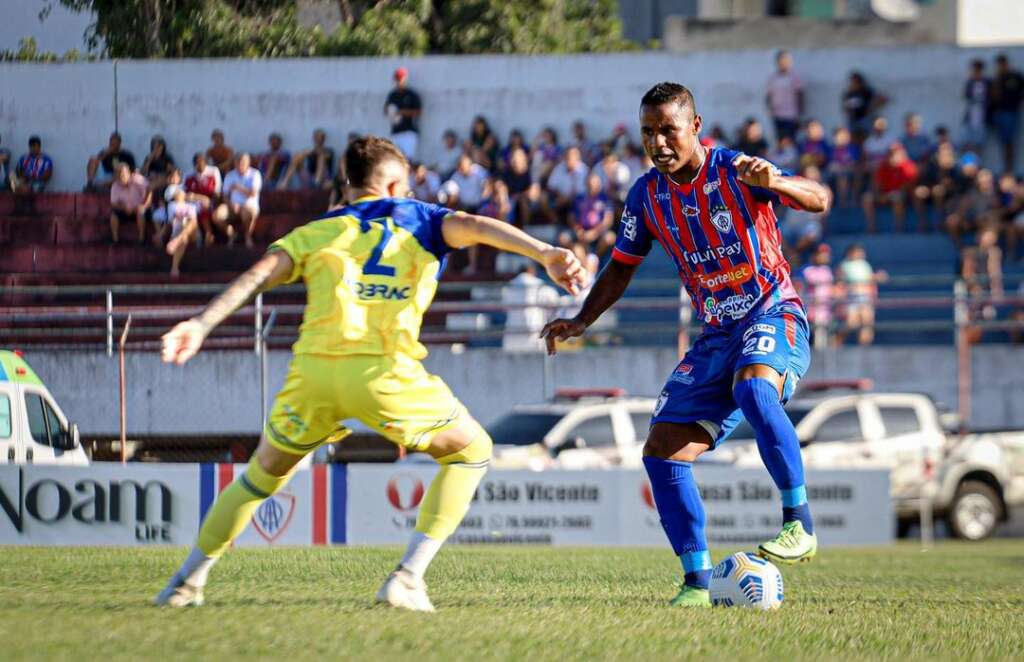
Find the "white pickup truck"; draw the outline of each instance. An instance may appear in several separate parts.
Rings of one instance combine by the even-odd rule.
[[[805,466],[812,468],[889,468],[893,502],[901,532],[919,520],[922,490],[931,479],[933,514],[945,518],[954,536],[971,540],[986,539],[1008,516],[1011,508],[1024,504],[1024,431],[960,435],[946,432],[956,426],[951,417],[940,415],[934,402],[926,395],[914,393],[878,393],[855,391],[835,396],[834,391],[817,393],[809,383],[786,407],[801,442]],[[641,466],[642,448],[654,403],[652,398],[629,398],[620,389],[562,390],[552,402],[518,406],[488,428],[496,445],[493,467],[543,469],[548,468],[581,469]],[[702,457],[701,462],[725,463],[745,467],[763,467],[750,426],[743,421],[719,449]]]
[[[90,461],[80,444],[77,425],[70,424],[50,392],[18,352],[0,350],[0,464],[51,464],[84,465]]]

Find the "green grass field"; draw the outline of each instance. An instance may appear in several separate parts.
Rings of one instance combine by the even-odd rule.
[[[1024,659],[1024,546],[1018,540],[977,544],[944,543],[924,554],[910,543],[889,548],[825,550],[814,563],[785,569],[786,601],[781,610],[769,613],[737,608],[693,611],[668,608],[678,571],[670,553],[665,550],[466,547],[445,549],[427,576],[438,614],[401,613],[372,606],[372,594],[399,557],[396,548],[233,550],[213,572],[204,608],[181,611],[160,610],[147,605],[184,553],[176,549],[4,548],[0,572],[0,623],[4,624],[0,659],[121,658],[264,659],[268,658],[457,659],[496,658],[513,659],[673,659],[705,656],[786,660],[794,658]]]

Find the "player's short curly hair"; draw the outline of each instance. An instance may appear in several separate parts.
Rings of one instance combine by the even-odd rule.
[[[641,106],[656,106],[673,102],[677,103],[681,106],[689,106],[695,115],[697,111],[694,98],[692,92],[686,87],[677,83],[665,81],[655,85],[646,92],[641,101]]]
[[[378,167],[390,161],[398,162],[408,168],[409,164],[405,156],[394,143],[387,139],[377,136],[365,136],[352,141],[347,148],[344,157],[346,175],[350,186],[359,188],[365,186],[369,183]]]

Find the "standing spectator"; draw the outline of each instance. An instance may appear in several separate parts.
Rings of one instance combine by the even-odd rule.
[[[313,144],[310,149],[300,152],[292,159],[287,171],[277,186],[277,190],[287,190],[293,178],[298,174],[300,187],[307,189],[320,189],[328,186],[334,169],[335,151],[326,145],[327,135],[323,129],[315,129],[312,135]]]
[[[807,254],[820,240],[824,232],[824,227],[827,217],[827,212],[818,213],[786,208],[779,225],[785,251],[792,264],[797,265],[803,262]],[[821,172],[816,165],[807,165],[800,172],[803,177],[816,182],[822,182]]]
[[[807,316],[813,334],[824,333],[823,342],[816,342],[815,346],[823,346],[828,344],[828,330],[833,318],[832,312],[834,291],[834,276],[831,264],[831,249],[828,244],[822,243],[817,246],[811,260],[811,264],[806,265],[800,273],[801,279],[805,285],[803,296],[807,304]]]
[[[776,141],[781,142],[782,137],[788,137],[795,142],[800,119],[804,110],[804,93],[802,80],[792,71],[792,55],[787,51],[781,50],[776,53],[776,70],[767,80],[766,104],[774,125]]]
[[[11,161],[11,152],[5,148],[0,147],[0,192],[9,191],[11,175],[10,167]]]
[[[501,149],[499,167],[502,172],[507,172],[511,165],[511,159],[513,154],[517,149],[529,154],[529,147],[522,132],[518,129],[513,129],[509,135],[508,143]]]
[[[471,127],[468,146],[472,153],[474,160],[488,170],[493,171],[497,170],[499,149],[498,140],[484,117],[479,115],[474,118]]]
[[[206,151],[206,156],[209,162],[216,166],[224,177],[232,168],[235,161],[235,153],[233,149],[226,144],[224,133],[219,129],[214,129],[211,134],[211,145]]]
[[[391,139],[410,161],[416,160],[419,140],[419,119],[422,113],[422,103],[419,94],[407,86],[409,74],[408,69],[404,66],[396,69],[393,76],[395,86],[388,95],[385,102],[384,111],[390,121],[391,129]]]
[[[586,126],[582,120],[577,120],[572,124],[573,138],[572,145],[580,149],[581,157],[588,167],[592,167],[601,156],[596,144],[588,138]]]
[[[111,210],[110,223],[113,244],[119,243],[119,236],[120,224],[135,221],[138,231],[138,244],[145,243],[145,237],[147,214],[152,201],[152,192],[145,177],[139,173],[133,173],[126,162],[122,161],[115,170],[115,179],[111,186],[110,193]]]
[[[914,113],[909,113],[905,116],[904,127],[904,133],[900,140],[907,152],[910,159],[919,166],[923,166],[931,157],[934,151],[934,146],[930,138],[923,130],[923,125],[921,115]]]
[[[214,216],[219,224],[223,224],[227,214],[227,208],[220,203],[220,196],[222,183],[220,171],[217,167],[209,164],[204,153],[198,151],[193,158],[194,171],[185,180],[184,187],[191,200],[197,204],[197,220],[203,232],[206,245],[212,245],[215,239],[213,228]]]
[[[148,179],[150,185],[158,197],[162,196],[167,183],[168,176],[175,167],[175,162],[173,158],[167,151],[166,142],[162,136],[154,135],[150,142],[150,150],[140,169],[141,174]]]
[[[435,165],[435,168],[443,180],[449,179],[456,169],[459,160],[465,150],[459,143],[458,137],[455,131],[451,129],[447,129],[443,134],[442,139],[442,146]]]
[[[624,204],[632,179],[629,167],[619,159],[618,155],[613,151],[609,151],[593,170],[600,179],[605,193],[612,202],[618,207]]]
[[[789,172],[793,172],[799,169],[800,165],[800,153],[795,144],[793,138],[787,135],[783,135],[778,140],[777,146],[768,152],[767,159],[780,168]]]
[[[268,141],[269,150],[258,156],[258,167],[264,182],[268,189],[275,189],[289,169],[291,158],[290,152],[283,148],[283,139],[279,133],[275,132],[270,134]]]
[[[768,144],[763,134],[763,129],[758,121],[753,118],[748,118],[740,130],[739,137],[735,147],[738,151],[742,152],[750,156],[763,157],[767,154],[768,148]]]
[[[871,132],[862,142],[861,147],[865,165],[869,173],[873,173],[888,156],[890,147],[894,141],[888,130],[888,123],[885,117],[880,116],[874,118],[871,124]]]
[[[425,164],[420,163],[414,165],[412,174],[410,176],[410,187],[413,197],[421,201],[433,203],[437,201],[437,196],[439,192],[441,184],[440,176],[435,172],[429,169]]]
[[[806,166],[810,165],[822,170],[826,168],[830,160],[831,154],[831,148],[826,137],[823,125],[818,120],[810,120],[807,124],[805,138],[800,144],[800,166]]]
[[[907,204],[911,199],[918,175],[917,167],[908,157],[901,143],[895,142],[889,146],[888,157],[879,165],[874,174],[874,184],[871,190],[865,192],[862,197],[862,205],[867,223],[867,232],[876,233],[876,206],[891,206],[893,210],[895,231],[900,232],[904,229]],[[918,219],[919,229],[923,227],[924,219]]]
[[[259,197],[262,186],[262,178],[258,170],[251,167],[251,158],[249,154],[242,152],[237,159],[237,166],[226,175],[223,184],[223,193],[227,202],[229,214],[228,220],[229,224],[237,221],[241,223],[245,236],[245,244],[247,248],[251,248],[255,245],[253,237],[260,210],[259,205]],[[234,234],[229,231],[229,243],[233,243]]]
[[[991,86],[992,98],[992,122],[1003,150],[1003,171],[1010,172],[1014,170],[1015,162],[1015,144],[1020,123],[1020,111],[1021,103],[1024,98],[1024,76],[1018,71],[1012,69],[1005,53],[996,56],[996,75]]]
[[[29,151],[20,157],[16,165],[12,185],[13,190],[18,193],[40,193],[44,191],[53,174],[53,163],[51,158],[42,152],[41,139],[35,135],[29,137],[28,145]]]
[[[966,107],[963,120],[964,136],[964,144],[966,149],[980,154],[984,147],[988,117],[989,105],[991,97],[991,82],[985,75],[985,62],[979,59],[971,61],[969,76],[965,84],[963,96],[966,102]]]
[[[875,309],[879,283],[883,283],[889,278],[884,271],[875,271],[867,260],[864,248],[857,243],[848,249],[845,256],[838,269],[838,273],[846,304],[846,330],[857,330],[859,345],[870,345],[874,339]]]
[[[560,237],[560,245],[573,250],[581,249],[584,255],[591,253],[601,256],[615,244],[615,234],[611,229],[614,222],[614,210],[611,202],[602,189],[600,177],[592,173],[586,178],[586,191],[577,197],[568,216],[569,231],[563,232]]]
[[[964,195],[960,197],[956,211],[947,217],[946,226],[951,238],[958,247],[962,245],[962,235],[984,227],[998,227],[1003,213],[1001,198],[997,190],[993,173],[986,169],[979,169],[972,185]]]
[[[850,75],[848,84],[841,98],[841,106],[847,118],[847,125],[856,143],[862,142],[867,134],[871,124],[871,118],[888,100],[885,96],[876,92],[867,82],[860,72],[854,71]]]
[[[487,183],[489,177],[487,171],[480,165],[474,162],[466,153],[460,157],[456,170],[446,184],[447,199],[443,202],[446,206],[475,214],[483,200]]]
[[[122,148],[122,136],[117,132],[112,132],[109,137],[108,146],[89,159],[87,166],[87,179],[85,191],[107,191],[111,186],[117,166],[121,162],[126,162],[134,172],[136,165],[135,156],[129,151]]]
[[[577,197],[584,194],[587,190],[587,178],[589,174],[589,169],[583,161],[578,147],[570,146],[565,152],[563,160],[552,170],[547,182],[551,205],[559,221],[564,222]]]
[[[844,127],[838,127],[833,133],[832,157],[828,165],[828,172],[830,176],[831,184],[835,189],[838,205],[848,205],[852,203],[852,196],[855,191],[859,190],[862,178],[860,170],[861,152],[860,148],[852,142],[850,131]]]
[[[168,191],[171,191],[172,198],[167,207],[167,224],[170,228],[170,239],[167,244],[166,251],[172,258],[170,276],[175,279],[180,276],[180,265],[190,241],[198,231],[198,225],[197,214],[195,206],[187,200],[187,194],[184,188],[178,184],[172,187],[168,185]]]
[[[531,146],[531,177],[536,182],[545,182],[550,175],[552,170],[559,162],[561,155],[561,149],[558,143],[557,133],[550,127],[546,127],[539,132]]]

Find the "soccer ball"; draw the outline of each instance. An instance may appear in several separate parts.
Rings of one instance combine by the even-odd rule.
[[[764,610],[775,609],[781,606],[784,597],[783,580],[780,571],[771,562],[746,552],[738,552],[718,563],[713,570],[709,587],[712,604],[716,606],[738,606],[759,608]]]

